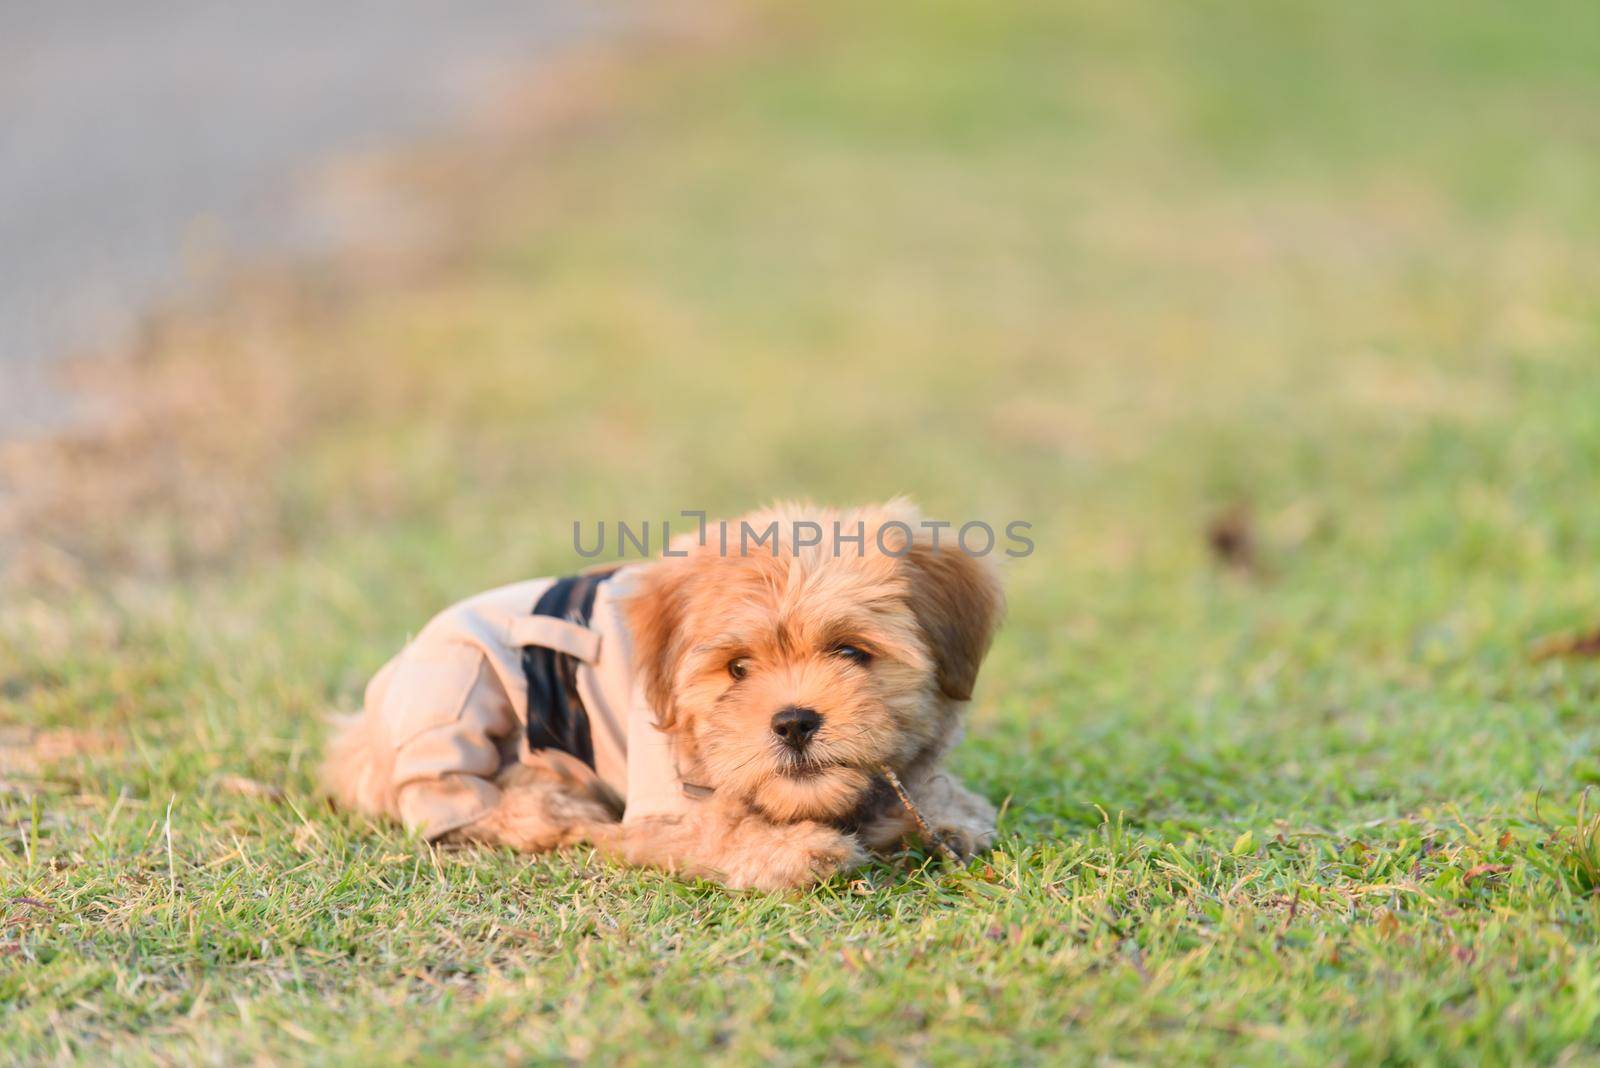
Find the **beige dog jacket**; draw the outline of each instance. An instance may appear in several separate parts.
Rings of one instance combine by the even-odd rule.
[[[431,839],[467,825],[493,808],[500,794],[492,779],[507,766],[530,755],[529,675],[524,653],[532,646],[569,658],[559,662],[587,717],[593,769],[625,802],[625,823],[647,816],[683,813],[702,791],[683,783],[668,736],[655,726],[655,715],[636,680],[622,602],[631,594],[644,564],[618,569],[595,587],[587,625],[553,615],[535,615],[534,608],[562,579],[539,579],[502,587],[468,599],[438,615],[372,679],[365,693],[365,714],[393,750],[395,801],[402,822]],[[552,743],[542,724],[549,712],[537,691],[532,716],[535,747],[580,748]]]

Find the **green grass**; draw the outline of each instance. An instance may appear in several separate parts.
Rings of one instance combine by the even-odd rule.
[[[870,1062],[1522,1063],[1600,1059],[1600,826],[1582,792],[1600,779],[1600,663],[1529,658],[1533,640],[1600,621],[1600,6],[1574,0],[1523,12],[1497,3],[971,2],[763,8],[764,29],[707,57],[630,72],[622,102],[500,183],[489,233],[425,285],[361,291],[267,337],[226,317],[166,345],[154,366],[214,382],[208,406],[161,450],[162,492],[40,530],[74,566],[8,593],[0,627],[0,899],[0,1059],[134,1062]],[[789,494],[848,504],[904,492],[938,517],[1031,520],[1038,551],[1007,566],[1012,613],[983,676],[958,770],[1005,809],[996,851],[955,872],[899,857],[805,895],[766,898],[619,869],[586,854],[435,853],[397,831],[328,812],[311,787],[324,710],[356,704],[364,678],[436,608],[493,583],[572,568],[571,521],[735,512]],[[1206,522],[1244,501],[1261,557],[1252,571],[1223,568],[1206,551]],[[228,775],[284,785],[282,802],[230,790]]]

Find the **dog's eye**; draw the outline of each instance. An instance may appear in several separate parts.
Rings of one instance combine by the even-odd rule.
[[[734,680],[744,679],[749,673],[749,657],[737,657],[727,663],[727,671]]]
[[[857,646],[846,644],[838,644],[831,650],[832,654],[863,665],[871,661],[871,655]]]

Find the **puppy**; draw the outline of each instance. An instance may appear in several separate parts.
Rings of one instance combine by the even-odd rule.
[[[784,505],[708,531],[657,560],[560,580],[537,580],[480,595],[438,616],[369,685],[363,713],[340,725],[322,774],[333,799],[355,810],[399,819],[431,839],[485,842],[538,852],[584,841],[627,863],[718,879],[729,887],[788,888],[813,884],[917,835],[916,823],[880,773],[892,768],[940,840],[965,857],[991,844],[995,809],[943,769],[1003,608],[999,584],[988,561],[933,542],[914,507],[899,501],[846,513]]]

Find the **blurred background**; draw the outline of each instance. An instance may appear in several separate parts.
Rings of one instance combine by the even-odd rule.
[[[238,6],[172,1],[131,10],[23,2],[7,9],[0,136],[0,366],[7,378],[0,425],[17,432],[62,421],[70,398],[100,417],[73,428],[74,451],[36,454],[7,478],[60,567],[218,558],[249,542],[296,541],[343,509],[459,520],[511,488],[563,515],[595,506],[744,508],[781,493],[853,499],[907,490],[948,509],[1085,527],[1084,511],[1182,504],[1188,514],[1285,513],[1306,530],[1376,521],[1373,501],[1433,465],[1422,492],[1443,493],[1470,456],[1551,490],[1574,446],[1557,428],[1593,336],[1596,14],[1575,1],[1528,20],[1496,4],[1058,3],[876,5],[869,11],[778,5],[383,4]],[[92,354],[71,392],[48,388],[66,357]]]
[[[619,8],[572,2],[386,2],[245,4],[163,0],[136,6],[18,0],[7,4],[0,41],[0,344],[0,434],[47,427],[64,417],[69,398],[51,386],[50,365],[66,355],[115,345],[155,306],[181,298],[232,261],[325,251],[363,226],[405,226],[405,219],[350,218],[359,206],[332,204],[322,188],[330,168],[458,126],[532,75],[541,61],[622,21]]]
[[[129,1059],[294,1062],[318,1041],[353,1059],[692,1059],[712,1045],[736,1060],[1005,1060],[1010,1039],[1086,1062],[1515,1063],[1594,1059],[1600,827],[1579,806],[1600,758],[1600,5],[1591,0],[812,0],[806,3],[8,3],[0,36],[0,881],[49,908],[0,933],[0,991],[20,992],[4,1052],[123,1051]],[[937,888],[884,866],[814,908],[723,899],[565,857],[534,862],[480,851],[431,868],[411,842],[319,807],[312,778],[328,709],[355,707],[366,679],[427,617],[474,590],[579,568],[572,526],[736,514],[783,496],[850,504],[906,493],[941,520],[1032,523],[1033,555],[1004,563],[1011,615],[985,668],[956,770],[1005,809],[999,852]]]

